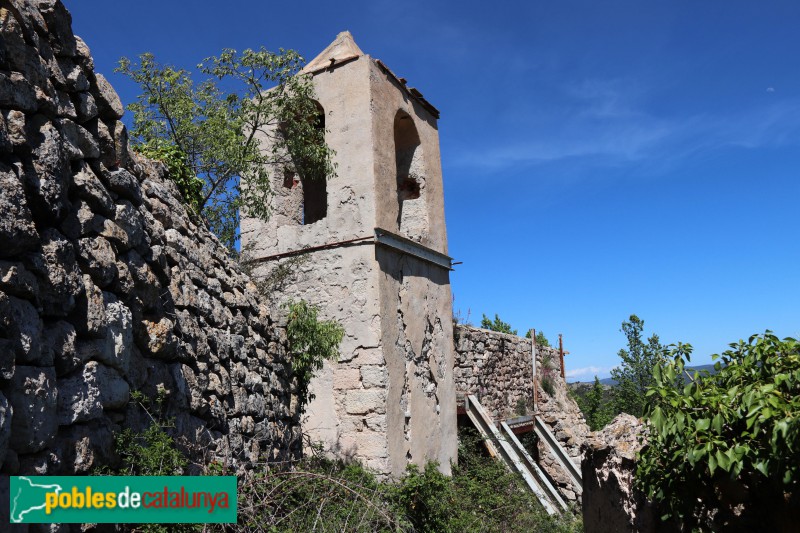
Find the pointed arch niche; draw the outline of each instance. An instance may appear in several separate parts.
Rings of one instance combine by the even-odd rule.
[[[397,219],[398,230],[400,234],[415,241],[420,241],[428,232],[427,201],[425,186],[425,174],[424,162],[419,135],[410,114],[399,110],[394,119],[394,135],[397,183],[398,214]]]

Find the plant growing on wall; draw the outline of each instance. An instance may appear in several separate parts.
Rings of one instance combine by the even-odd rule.
[[[542,331],[537,331],[535,338],[535,341],[538,346],[550,347],[550,343]],[[531,338],[531,330],[528,330],[524,338]]]
[[[761,508],[777,510],[783,501],[792,506],[789,494],[797,496],[800,470],[800,343],[792,338],[779,339],[768,331],[763,335],[757,335],[730,345],[731,349],[714,357],[716,374],[712,375],[707,371],[695,371],[691,376],[684,370],[692,348],[687,345],[679,345],[670,352],[671,358],[656,367],[653,373],[654,385],[646,392],[651,401],[645,413],[651,432],[637,464],[636,481],[648,496],[661,504],[668,515],[691,527],[708,528],[711,520],[718,520],[726,513],[725,504],[749,498],[751,503],[744,511],[759,512]],[[760,524],[767,530],[772,529],[765,523]]]
[[[324,143],[324,130],[318,125],[318,112],[310,77],[297,75],[304,61],[296,51],[282,49],[275,53],[263,49],[238,52],[226,48],[219,56],[205,59],[198,67],[204,78],[196,85],[189,71],[158,63],[152,53],[141,54],[137,63],[122,57],[117,69],[139,84],[144,93],[128,108],[133,114],[132,140],[135,149],[165,161],[189,204],[202,214],[215,234],[233,251],[237,239],[240,207],[251,216],[266,219],[269,215],[270,167],[278,167],[315,179],[325,179],[334,173],[331,149]]]
[[[291,359],[292,369],[297,380],[299,405],[299,413],[303,413],[307,405],[315,396],[309,392],[309,385],[315,371],[321,368],[325,360],[337,361],[338,355],[338,347],[344,337],[344,328],[335,321],[322,321],[318,319],[319,308],[301,300],[288,302],[285,306],[288,310],[287,325],[287,336],[291,353]]]
[[[177,146],[162,139],[154,139],[147,143],[137,145],[136,149],[145,157],[163,162],[167,168],[169,176],[176,184],[186,202],[193,211],[198,214],[202,212],[204,200],[203,193],[204,181],[196,176],[189,163],[185,153],[180,150]]]
[[[540,374],[540,381],[542,389],[551,397],[555,395],[555,367],[553,355],[548,352],[543,354],[542,358]]]
[[[159,389],[155,398],[150,398],[139,391],[132,391],[130,397],[131,408],[140,410],[152,421],[143,431],[137,432],[130,428],[125,428],[114,436],[114,449],[120,460],[120,465],[115,471],[106,467],[102,467],[96,472],[100,474],[157,476],[162,475],[181,475],[188,462],[185,456],[176,448],[174,439],[165,431],[173,426],[173,420],[167,419],[162,415],[166,395],[164,389]]]
[[[515,335],[517,335],[517,330],[512,329],[510,324],[505,322],[501,320],[497,314],[495,314],[494,321],[490,319],[483,313],[481,323],[481,328],[486,329],[497,332]]]

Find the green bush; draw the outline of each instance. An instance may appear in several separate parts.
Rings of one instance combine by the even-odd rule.
[[[493,321],[484,314],[483,313],[480,327],[484,329],[507,334],[517,335],[517,330],[513,329],[510,324],[501,320],[496,313]]]
[[[549,341],[546,337],[542,331],[537,331],[535,338],[535,341],[538,346],[550,347]],[[528,330],[524,338],[531,338],[531,330]]]
[[[322,321],[318,319],[319,308],[304,301],[289,301],[285,306],[288,310],[287,327],[287,335],[291,358],[292,369],[298,382],[299,412],[304,413],[306,405],[315,397],[309,390],[309,385],[315,371],[321,368],[325,360],[337,361],[338,355],[338,348],[344,336],[344,330],[341,325],[334,321]]]
[[[640,488],[664,509],[665,517],[672,517],[692,527],[709,528],[725,520],[750,520],[766,530],[773,529],[770,520],[777,520],[782,503],[797,495],[800,478],[800,343],[791,337],[781,340],[769,332],[730,345],[732,349],[715,356],[715,375],[702,371],[688,375],[684,366],[689,359],[689,350],[680,345],[672,351],[671,359],[655,368],[653,374],[655,383],[646,394],[651,398],[646,413],[650,434],[637,465],[636,479]],[[734,511],[737,502],[748,502],[743,511]],[[755,517],[763,509],[773,510]]]
[[[96,475],[144,476],[170,476],[183,475],[188,462],[187,458],[175,445],[174,439],[165,431],[172,426],[172,420],[166,419],[161,414],[165,398],[162,388],[153,400],[139,391],[132,391],[130,401],[133,406],[141,410],[151,422],[143,431],[136,431],[127,427],[114,436],[114,450],[121,460],[115,469],[105,466],[94,470]],[[147,533],[188,533],[202,530],[202,524],[127,524],[122,527],[124,531]]]
[[[136,150],[146,157],[160,161],[167,167],[169,178],[174,181],[183,196],[184,200],[192,211],[199,214],[202,210],[204,201],[203,190],[204,181],[196,176],[189,164],[187,156],[178,147],[163,140],[156,138],[135,146]]]

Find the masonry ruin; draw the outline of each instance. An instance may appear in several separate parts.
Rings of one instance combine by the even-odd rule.
[[[130,398],[133,390],[151,399],[163,395],[162,416],[175,421],[172,436],[197,467],[215,458],[235,471],[263,461],[286,461],[300,456],[300,432],[284,327],[274,319],[251,281],[197,216],[190,214],[163,164],[146,160],[129,150],[121,103],[112,86],[95,70],[88,46],[72,33],[70,15],[60,1],[4,0],[0,3],[0,340],[0,471],[5,476],[18,474],[81,475],[115,461],[113,435],[125,427],[140,430],[150,424],[149,416]]]
[[[589,430],[559,377],[551,394],[543,392],[536,366],[542,369],[548,352],[521,338],[453,324],[452,305],[436,108],[379,60],[364,54],[346,31],[303,70],[312,77],[318,100],[317,127],[326,129],[326,142],[336,151],[337,175],[327,181],[283,172],[273,173],[272,217],[268,222],[242,217],[242,245],[254,278],[243,272],[201,220],[187,211],[164,166],[129,151],[122,104],[111,85],[95,70],[87,45],[72,33],[70,15],[59,0],[0,0],[0,308],[0,472],[6,474],[84,475],[97,466],[114,462],[113,436],[120,428],[145,428],[149,419],[131,400],[132,391],[165,398],[162,414],[175,420],[172,435],[198,467],[214,458],[234,469],[247,469],[262,461],[291,461],[301,456],[301,420],[289,358],[282,303],[302,298],[320,307],[322,318],[339,320],[346,332],[338,362],[327,362],[311,384],[313,394],[302,429],[338,457],[355,459],[384,476],[400,476],[409,464],[436,461],[445,473],[457,459],[457,426],[469,402],[482,402],[490,423],[514,425],[514,431],[534,431],[533,414],[556,444],[541,445],[536,457],[564,501],[580,501],[580,490],[562,462],[578,462],[577,449]],[[251,279],[273,280],[276,272],[288,272],[265,298]]]
[[[346,331],[338,363],[328,363],[312,383],[313,399],[302,429],[338,456],[357,458],[381,474],[401,475],[408,464],[437,460],[445,472],[456,458],[456,403],[453,377],[452,316],[441,169],[437,126],[438,111],[381,62],[363,53],[346,31],[303,69],[313,80],[329,146],[336,152],[337,174],[322,189],[310,189],[311,180],[274,173],[271,211],[277,214],[266,222],[245,217],[242,222],[242,244],[257,278],[266,278],[287,262],[294,261],[294,276],[274,296],[273,305],[300,298],[319,306],[324,317],[338,320]],[[326,207],[318,206],[326,195]]]
[[[533,413],[546,423],[565,461],[580,465],[580,445],[589,431],[575,402],[569,397],[562,376],[554,376],[552,394],[544,392],[532,366],[534,347],[528,339],[462,326],[453,328],[443,191],[437,127],[438,110],[381,62],[363,53],[348,32],[343,32],[303,70],[312,76],[328,144],[336,151],[337,175],[327,181],[324,192],[310,192],[308,180],[274,172],[271,211],[277,214],[267,222],[245,217],[242,223],[242,245],[256,278],[270,279],[291,264],[292,274],[274,294],[273,305],[301,298],[318,305],[324,317],[339,320],[346,332],[338,363],[328,362],[311,384],[314,395],[302,430],[336,456],[358,459],[378,472],[398,477],[409,463],[422,464],[435,459],[445,473],[456,458],[458,420],[467,396],[474,395],[497,424],[516,418],[515,433],[534,432]],[[540,464],[565,501],[580,502],[580,484],[563,467],[551,448],[541,442],[537,454]],[[558,353],[544,347],[536,355],[541,370]],[[326,208],[320,208],[318,194],[326,196]],[[534,406],[534,390],[539,390],[540,401]]]

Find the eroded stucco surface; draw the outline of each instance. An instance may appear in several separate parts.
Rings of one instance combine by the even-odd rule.
[[[336,456],[356,458],[383,474],[401,475],[409,462],[420,464],[436,459],[445,472],[456,458],[456,407],[453,379],[452,309],[448,270],[372,241],[377,227],[386,230],[441,253],[447,253],[438,136],[435,119],[386,68],[365,54],[330,68],[315,71],[314,83],[318,101],[325,113],[326,141],[336,153],[337,175],[327,182],[327,217],[305,225],[296,214],[302,210],[303,192],[277,172],[272,186],[278,191],[271,207],[276,216],[266,223],[245,218],[242,223],[242,242],[258,279],[270,279],[283,267],[291,272],[273,292],[278,315],[280,302],[302,298],[320,307],[322,319],[335,319],[346,329],[338,363],[327,363],[311,383],[314,399],[308,407],[302,429]],[[395,124],[402,115],[406,137],[397,137]],[[303,249],[309,250],[290,259],[271,256]],[[403,186],[406,178],[415,180],[409,193]]]

